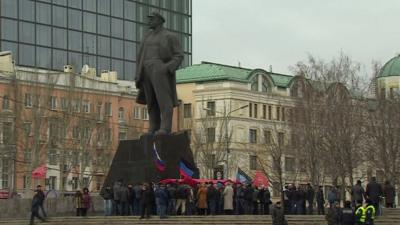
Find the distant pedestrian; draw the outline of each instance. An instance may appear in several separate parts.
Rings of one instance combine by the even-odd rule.
[[[141,197],[142,187],[140,183],[137,183],[133,188],[135,197],[134,200],[133,214],[136,216],[140,215],[141,211],[141,206],[140,201],[141,203]]]
[[[330,208],[332,208],[335,202],[339,202],[340,205],[340,200],[338,198],[338,191],[336,187],[331,187],[331,188],[328,192],[328,201]]]
[[[141,199],[140,205],[141,211],[141,215],[140,219],[144,219],[146,215],[147,220],[149,218],[152,211],[152,205],[154,201],[154,193],[152,189],[148,183],[144,183],[142,186],[141,196],[140,201]]]
[[[135,196],[135,192],[132,185],[130,183],[127,188],[128,190],[128,202],[127,211],[127,215],[134,215],[134,206]]]
[[[201,215],[206,215],[207,213],[207,207],[208,209],[207,200],[207,188],[205,184],[206,183],[202,183],[197,193],[197,200],[198,198],[197,206],[200,212],[198,213]]]
[[[382,197],[383,193],[381,185],[376,182],[376,177],[372,177],[371,181],[368,184],[366,188],[366,197],[371,200],[371,204],[375,207],[376,211],[376,215],[380,215],[380,211],[379,206],[380,198]]]
[[[356,206],[358,204],[362,204],[364,199],[365,193],[364,189],[361,184],[361,181],[359,180],[357,180],[356,184],[352,187],[351,191],[352,201],[354,206]]]
[[[323,191],[322,186],[320,186],[319,185],[318,190],[316,194],[316,198],[317,206],[318,215],[325,215],[325,199]]]
[[[83,195],[81,191],[79,190],[77,190],[74,196],[74,203],[76,210],[76,216],[83,216]]]
[[[326,218],[328,225],[340,225],[341,217],[341,210],[339,204],[339,202],[334,202],[332,205],[332,207],[330,207],[326,216]]]
[[[313,188],[310,183],[308,183],[306,189],[306,197],[308,205],[308,214],[312,215],[314,211],[313,212],[314,208],[314,202],[315,192]]]
[[[223,203],[225,214],[230,215],[232,214],[233,208],[233,203],[234,191],[232,187],[230,182],[227,182],[224,190],[223,193],[224,205]]]
[[[282,202],[278,201],[273,208],[271,215],[273,223],[273,225],[286,225],[288,224],[284,214],[284,211],[281,205],[281,203]]]
[[[355,213],[353,209],[351,207],[351,202],[349,201],[345,201],[344,206],[344,207],[341,211],[341,225],[354,225],[355,223]]]
[[[122,183],[122,180],[119,180],[115,182],[113,187],[114,201],[114,211],[115,215],[121,215],[120,208],[121,208],[120,201],[120,191]]]
[[[92,206],[92,201],[88,188],[84,187],[86,188],[83,188],[82,201],[82,216],[87,216],[88,209],[89,210]]]
[[[38,194],[40,202],[40,203],[39,207],[42,212],[43,216],[43,217],[47,217],[47,215],[44,209],[44,205],[45,197],[46,197],[43,190],[42,191],[42,187],[41,185],[37,185]]]
[[[169,197],[169,200],[167,210],[167,214],[170,215],[175,215],[176,213],[175,209],[176,203],[176,188],[175,184],[167,184],[167,189]]]
[[[158,212],[161,220],[167,218],[167,208],[169,199],[168,196],[168,192],[166,189],[164,184],[159,184],[159,187],[156,189],[155,194],[155,198],[158,200],[156,201],[157,203]]]
[[[181,183],[178,187],[176,193],[177,203],[176,201],[176,206],[175,210],[177,215],[179,208],[181,211],[181,215],[185,215],[186,211],[186,204],[188,196],[188,190],[185,184]]]
[[[108,187],[103,188],[100,193],[100,196],[102,196],[104,204],[104,215],[106,216],[110,216],[112,215],[113,203],[113,194],[112,190],[110,186],[106,186]]]
[[[207,200],[210,214],[212,215],[216,215],[216,213],[218,202],[218,190],[216,189],[216,185],[210,184],[208,188],[207,189]]]
[[[391,185],[390,181],[386,181],[385,184],[383,191],[383,194],[385,198],[385,206],[388,208],[394,208],[395,197],[396,195],[395,189],[393,185]]]
[[[46,220],[42,217],[39,214],[39,210],[41,202],[41,197],[38,190],[36,190],[35,189],[34,194],[32,201],[31,212],[30,225],[34,225],[34,219],[35,217],[39,218],[42,222],[46,222]]]

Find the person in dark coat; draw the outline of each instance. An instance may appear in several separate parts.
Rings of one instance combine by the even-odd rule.
[[[142,186],[141,196],[140,200],[141,215],[140,219],[141,219],[145,218],[145,214],[147,219],[150,218],[150,215],[152,211],[152,205],[154,201],[154,193],[152,189],[148,183],[144,183]]]
[[[128,188],[128,200],[127,215],[134,215],[134,206],[135,196],[135,192],[132,185],[130,183],[127,188]]]
[[[363,187],[362,187],[360,179],[359,181],[358,179],[356,183],[352,188],[351,190],[352,202],[355,207],[358,204],[362,204],[364,199],[365,192]]]
[[[35,217],[39,218],[42,222],[46,222],[46,220],[42,217],[39,215],[39,211],[40,205],[42,200],[38,190],[36,190],[35,189],[34,194],[32,201],[31,212],[30,225],[34,225],[34,219]]]
[[[375,207],[376,211],[376,215],[380,215],[379,205],[380,199],[380,198],[383,194],[382,188],[381,185],[376,182],[376,177],[372,177],[371,182],[369,182],[366,188],[366,198],[371,200],[373,206]]]
[[[314,202],[315,192],[313,188],[310,183],[307,184],[306,193],[306,197],[308,205],[308,214],[312,215],[313,214],[313,210]]]
[[[121,208],[120,201],[120,191],[122,183],[122,180],[119,180],[114,183],[113,189],[114,199],[113,197],[114,203],[114,211],[115,215],[121,215],[120,208]]]
[[[328,225],[340,225],[341,221],[341,210],[339,206],[339,202],[334,202],[332,205],[332,207],[330,207],[327,214],[326,213],[326,218]]]
[[[46,197],[43,190],[42,191],[42,187],[41,185],[37,185],[38,194],[40,201],[40,205],[39,207],[42,212],[43,216],[43,217],[47,217],[47,215],[44,209],[43,204],[44,206],[45,197]]]
[[[281,206],[281,202],[279,200],[275,205],[272,211],[271,215],[273,223],[273,225],[286,225],[288,224],[284,214],[284,211]]]
[[[140,183],[139,183],[137,184],[133,187],[133,188],[135,196],[134,203],[134,211],[133,213],[135,216],[140,215],[141,211],[140,205],[141,199],[141,197],[142,187]]]
[[[165,185],[160,183],[158,188],[155,191],[155,197],[158,201],[157,202],[158,212],[161,220],[167,218],[167,208],[169,199],[168,196],[168,192],[165,187]]]
[[[264,205],[263,210],[264,208],[263,214],[265,215],[269,215],[270,213],[270,206],[272,202],[271,199],[271,194],[268,188],[269,187],[265,187],[263,188],[264,192],[263,195],[264,201]]]
[[[252,197],[252,213],[253,215],[257,215],[258,214],[259,206],[259,201],[258,197],[259,191],[255,185],[252,185],[253,192]]]
[[[218,196],[218,191],[215,186],[212,183],[208,185],[207,191],[207,198],[209,209],[209,214],[214,215],[216,215],[216,212],[218,203],[218,199],[219,195]]]
[[[119,204],[120,207],[119,210],[121,216],[125,216],[128,215],[128,211],[129,207],[128,205],[129,199],[128,200],[129,192],[128,188],[124,185],[122,185],[119,189],[119,190],[118,194],[120,203]]]
[[[153,12],[149,16],[150,31],[144,37],[139,48],[139,53],[137,57],[136,86],[139,90],[137,101],[140,104],[147,104],[150,125],[149,130],[149,134],[163,135],[171,133],[172,122],[173,107],[178,106],[178,101],[177,97],[175,72],[179,67],[183,59],[183,52],[177,36],[163,27],[165,20],[163,16],[158,13]]]
[[[93,206],[92,199],[89,192],[88,188],[84,187],[86,188],[83,188],[82,199],[82,216],[87,216],[87,213],[89,209]]]
[[[248,184],[243,186],[244,202],[244,212],[247,216],[248,215],[252,214],[252,210],[253,196],[253,190],[250,184]]]
[[[318,190],[316,194],[316,199],[317,205],[318,215],[325,215],[325,199],[323,191],[322,186],[320,186],[319,185]]]
[[[107,216],[111,216],[112,214],[113,205],[112,203],[113,199],[113,195],[114,195],[110,186],[107,186],[101,190],[100,195],[103,198],[104,202],[104,215]]]
[[[341,225],[354,225],[355,223],[355,211],[351,208],[351,204],[353,204],[349,201],[345,201],[344,206],[344,207],[341,211]]]
[[[167,184],[167,188],[169,199],[167,210],[167,214],[170,215],[175,215],[176,197],[176,188],[175,184]]]
[[[301,187],[299,187],[297,191],[297,204],[296,202],[297,210],[297,214],[300,215],[305,215],[306,213],[306,193],[303,186]]]
[[[394,208],[394,203],[396,194],[394,186],[390,184],[390,181],[386,181],[385,184],[383,191],[383,194],[385,198],[385,204],[386,208]]]

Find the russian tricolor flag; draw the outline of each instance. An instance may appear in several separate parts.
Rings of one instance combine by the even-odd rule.
[[[179,168],[180,175],[184,177],[184,178],[186,177],[190,177],[190,178],[192,177],[194,172],[187,166],[188,164],[184,161],[186,160],[181,159],[179,163],[179,167],[180,169]]]
[[[165,171],[166,167],[166,166],[165,162],[161,159],[156,148],[156,144],[154,143],[153,143],[154,159],[157,170],[161,172]]]

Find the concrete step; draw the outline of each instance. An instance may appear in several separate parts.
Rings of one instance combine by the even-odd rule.
[[[254,216],[244,215],[242,216],[187,216],[183,217],[177,216],[173,216],[167,219],[160,220],[159,218],[154,216],[150,219],[145,219],[141,220],[137,217],[133,216],[129,217],[55,217],[49,218],[47,225],[110,225],[155,224],[159,225],[164,224],[169,225],[176,224],[213,225],[240,225],[251,224],[260,225],[258,224],[272,225],[271,216]],[[327,225],[324,216],[310,216],[291,215],[287,216],[290,225]],[[400,217],[388,217],[384,216],[377,219],[376,224],[383,225],[395,225],[400,221]],[[28,224],[28,220],[15,219],[7,220],[0,220],[0,225],[24,225]]]

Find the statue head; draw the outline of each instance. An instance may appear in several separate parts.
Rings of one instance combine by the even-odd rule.
[[[160,14],[157,12],[153,12],[148,15],[149,20],[149,24],[150,28],[154,29],[158,27],[162,26],[165,21],[164,17]]]

